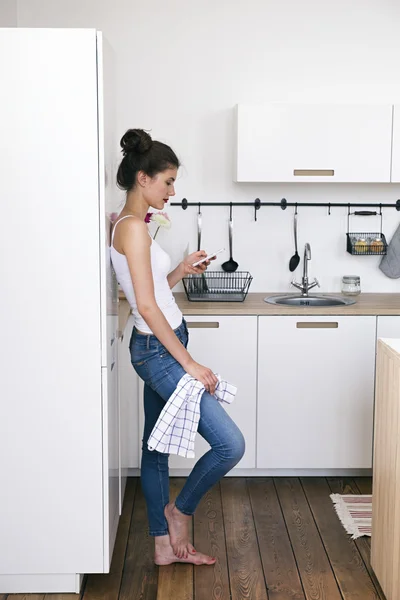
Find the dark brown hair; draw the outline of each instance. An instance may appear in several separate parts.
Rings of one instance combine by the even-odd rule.
[[[172,149],[167,145],[158,141],[153,141],[148,133],[141,129],[129,129],[120,140],[123,156],[117,172],[117,183],[119,188],[128,192],[135,186],[137,172],[142,171],[151,177],[169,168],[179,168],[180,164],[176,155]]]

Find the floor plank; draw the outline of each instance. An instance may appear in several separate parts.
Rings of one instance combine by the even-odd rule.
[[[145,501],[140,485],[138,484],[134,502],[129,537],[122,578],[119,600],[156,600],[157,594],[158,568],[154,563],[154,538],[148,535],[148,525]],[[85,595],[83,600],[86,600]]]
[[[195,600],[229,600],[230,596],[229,579],[225,535],[222,509],[220,484],[218,483],[204,496],[198,507],[194,516],[194,544],[197,550],[215,557],[218,561],[212,566],[199,566],[194,568],[194,594]]]
[[[381,600],[385,600],[385,596],[376,577],[370,564],[371,542],[371,538],[368,536],[364,536],[355,540],[355,543],[363,559],[365,566]],[[359,494],[360,490],[352,478],[334,478],[328,477],[327,480],[332,493],[343,494]]]
[[[359,490],[360,494],[372,494],[372,478],[370,477],[356,477],[355,476],[354,481]]]
[[[5,596],[10,600],[44,600],[45,594],[40,594],[31,593],[27,594],[9,594]]]
[[[134,502],[135,495],[138,484],[137,478],[128,478],[126,488],[122,512],[118,528],[114,551],[109,574],[104,575],[98,574],[89,575],[87,581],[84,592],[84,600],[118,600],[120,589],[125,558],[127,547]],[[53,594],[47,594],[45,600],[68,600]]]
[[[305,596],[302,587],[296,563],[274,484],[272,478],[249,478],[247,481],[260,552],[270,600],[304,600]]]
[[[176,563],[171,565],[159,567],[157,600],[193,600],[193,566],[188,564]],[[170,500],[173,502],[185,483],[185,478],[170,478]],[[191,526],[190,533],[191,539],[193,539],[193,532]]]
[[[231,593],[232,600],[267,600],[268,596],[258,547],[255,532],[255,527],[246,482],[243,478],[224,478],[221,482],[221,492],[224,517],[227,550]]]
[[[346,532],[340,522],[334,509],[330,496],[331,490],[325,478],[317,478],[302,478],[301,482],[334,572],[344,600],[348,600],[359,597],[365,600],[377,600],[379,597],[355,543]]]
[[[275,483],[293,548],[295,553],[300,575],[307,600],[341,600],[341,595],[318,531],[299,480],[295,478],[274,478]]]

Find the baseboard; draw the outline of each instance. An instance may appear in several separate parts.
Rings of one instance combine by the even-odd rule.
[[[63,594],[64,593],[74,593],[79,594],[81,589],[83,579],[83,575],[77,574],[13,574],[11,575],[0,575],[0,594],[23,594],[34,593],[38,594],[53,593]]]
[[[372,476],[372,469],[346,469],[341,469],[234,469],[226,475],[229,477],[265,477],[269,476],[276,477],[305,477],[309,476],[320,477],[368,477]],[[169,475],[172,477],[187,477],[192,469],[170,469]],[[133,477],[140,477],[140,469],[128,469],[128,476]]]

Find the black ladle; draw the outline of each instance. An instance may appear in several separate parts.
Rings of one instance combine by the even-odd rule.
[[[222,264],[221,267],[225,272],[235,272],[239,266],[237,262],[233,258],[232,254],[233,238],[233,231],[232,208],[232,203],[230,203],[230,208],[229,231],[229,243],[230,259]]]
[[[297,242],[297,206],[294,215],[294,232],[295,250],[295,254],[290,258],[289,265],[289,269],[291,272],[295,271],[295,270],[299,264],[300,260],[300,257],[298,253]]]

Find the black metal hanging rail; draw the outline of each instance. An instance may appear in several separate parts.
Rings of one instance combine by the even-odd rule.
[[[205,203],[197,202],[192,203],[183,198],[181,202],[175,202],[171,203],[171,206],[180,206],[184,211],[190,206],[197,206],[200,212],[201,206],[226,206],[230,207],[245,206],[247,207],[254,206],[255,214],[255,219],[257,222],[257,211],[263,206],[277,206],[284,210],[288,207],[293,206],[297,208],[304,207],[328,207],[328,214],[331,214],[331,208],[341,207],[345,207],[349,209],[352,207],[372,207],[381,209],[384,208],[394,208],[398,211],[400,211],[400,198],[394,203],[368,203],[364,204],[360,203],[317,203],[307,202],[303,203],[293,202],[289,202],[284,198],[279,202],[261,202],[259,198],[256,198],[253,203],[245,202],[207,202]]]

